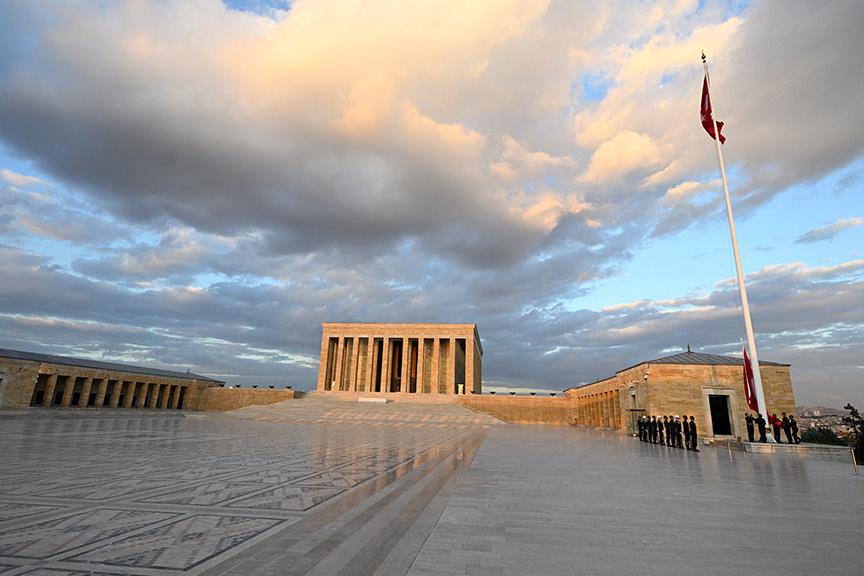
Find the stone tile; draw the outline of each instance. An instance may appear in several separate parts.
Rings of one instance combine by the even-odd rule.
[[[330,499],[343,492],[346,488],[314,486],[290,486],[281,486],[256,495],[233,502],[230,506],[257,509],[284,510],[306,511]]]

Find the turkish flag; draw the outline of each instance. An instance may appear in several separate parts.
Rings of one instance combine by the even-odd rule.
[[[708,78],[706,73],[704,78],[703,85],[700,114],[702,126],[712,138],[716,138],[714,131],[714,122],[712,116],[712,109],[708,87]],[[723,122],[717,120],[716,124],[719,135],[719,140],[721,144],[725,143],[726,139],[722,134]]]
[[[756,397],[754,376],[751,364],[745,347],[743,348],[744,366],[744,374],[745,396],[748,405],[751,410],[758,413],[758,405]]]

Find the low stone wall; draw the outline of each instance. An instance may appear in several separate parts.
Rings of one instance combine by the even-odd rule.
[[[472,410],[489,414],[503,421],[518,423],[534,423],[558,425],[574,425],[577,414],[577,404],[574,400],[564,397],[499,396],[458,396],[459,403]]]
[[[296,398],[298,394],[295,390],[281,389],[266,389],[228,388],[210,387],[201,391],[195,409],[199,410],[222,411],[228,411],[254,405],[266,405]]]

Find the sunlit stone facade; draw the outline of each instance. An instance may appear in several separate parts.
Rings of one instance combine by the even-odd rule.
[[[480,394],[482,390],[482,348],[476,324],[330,323],[323,323],[322,328],[321,352],[317,385],[318,391],[339,392],[361,392],[370,394],[441,395]]]

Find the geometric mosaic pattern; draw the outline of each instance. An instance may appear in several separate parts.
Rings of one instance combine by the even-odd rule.
[[[279,520],[263,519],[234,516],[219,516],[197,515],[139,533],[88,552],[72,557],[79,560],[100,562],[109,565],[186,570],[236,545],[245,541],[278,524]]]
[[[304,528],[303,520],[318,514],[312,526],[323,526],[401,476],[388,473],[400,465],[410,466],[417,456],[466,434],[466,426],[443,423],[427,416],[425,407],[423,417],[435,424],[417,427],[403,422],[376,423],[366,414],[350,426],[351,417],[342,409],[338,426],[324,422],[300,424],[264,417],[249,418],[249,413],[230,415],[112,411],[63,412],[33,411],[25,416],[0,417],[0,576],[26,574],[33,576],[93,575],[118,576],[199,575],[243,553],[243,549],[295,529],[300,531],[289,538],[326,538],[327,530]],[[357,493],[348,505],[325,506]],[[253,575],[255,570],[236,568],[231,574]],[[473,422],[478,416],[465,410],[465,420]],[[294,405],[318,410],[313,402]],[[327,544],[311,550],[328,550]]]

